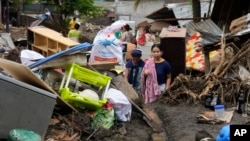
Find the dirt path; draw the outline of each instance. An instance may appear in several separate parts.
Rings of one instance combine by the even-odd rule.
[[[156,104],[155,107],[158,113],[165,125],[165,128],[168,139],[166,140],[171,141],[194,141],[195,137],[195,133],[200,130],[205,130],[215,137],[219,131],[225,124],[215,124],[217,125],[205,124],[197,123],[196,120],[196,115],[199,113],[210,110],[206,108],[202,105],[185,105],[187,104],[171,106],[168,105]],[[235,111],[234,114],[230,123],[231,124],[244,124],[248,119],[249,118],[244,118],[239,114]]]

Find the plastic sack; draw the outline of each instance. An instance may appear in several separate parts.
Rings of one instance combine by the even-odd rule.
[[[239,66],[239,72],[238,72],[241,79],[243,81],[247,82],[248,85],[250,85],[250,73],[249,72],[244,66],[240,65]]]
[[[12,129],[9,134],[8,141],[42,141],[42,140],[41,136],[33,131],[29,130],[21,129]]]
[[[20,57],[21,59],[21,63],[26,66],[28,66],[36,62],[37,60],[45,58],[44,57],[44,56],[37,52],[30,50],[26,49],[28,50],[22,50],[21,53]]]
[[[103,97],[107,98],[114,107],[116,116],[117,116],[118,120],[123,121],[130,121],[131,118],[132,108],[131,104],[127,98],[121,91],[111,88],[107,91],[107,92],[105,96]]]
[[[111,128],[114,124],[114,120],[115,120],[114,116],[114,112],[113,105],[109,103],[108,103],[104,105],[102,109],[98,109],[95,116],[94,117],[91,123],[91,127],[94,129],[96,129],[100,127],[102,127],[106,129],[107,129]]]
[[[126,24],[124,21],[116,21],[111,25],[99,31],[96,36],[94,40],[92,50],[91,49],[91,54],[89,60],[90,64],[92,62],[118,62],[121,64],[123,64],[123,60],[122,43],[116,36],[119,36],[117,35],[116,35],[121,28],[122,27]]]

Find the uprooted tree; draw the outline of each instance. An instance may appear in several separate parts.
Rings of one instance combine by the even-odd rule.
[[[208,73],[201,77],[195,77],[188,75],[181,74],[175,78],[173,82],[170,87],[163,94],[161,98],[161,102],[168,103],[178,103],[184,101],[188,103],[195,103],[199,102],[205,97],[209,90],[211,90],[215,93],[219,94],[220,102],[226,104],[236,104],[237,99],[238,95],[240,89],[246,89],[246,95],[247,101],[249,96],[249,86],[250,82],[248,77],[250,68],[250,60],[248,56],[250,53],[250,40],[249,40],[242,44],[242,47],[237,47],[233,42],[229,43],[224,42],[226,37],[222,36],[221,41],[221,56],[219,64]],[[230,59],[225,59],[225,50],[227,49],[233,50],[234,53]]]

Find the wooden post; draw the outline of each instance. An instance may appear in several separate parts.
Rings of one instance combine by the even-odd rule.
[[[202,52],[204,54],[205,66],[205,74],[208,74],[210,70],[210,62],[209,55],[209,51],[205,51],[203,47]]]
[[[6,3],[6,32],[9,33],[10,32],[9,29],[9,0],[7,0]]]

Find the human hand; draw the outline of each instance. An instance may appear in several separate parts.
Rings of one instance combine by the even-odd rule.
[[[149,70],[145,70],[144,72],[144,76],[145,74],[146,76],[150,74],[150,71]]]

